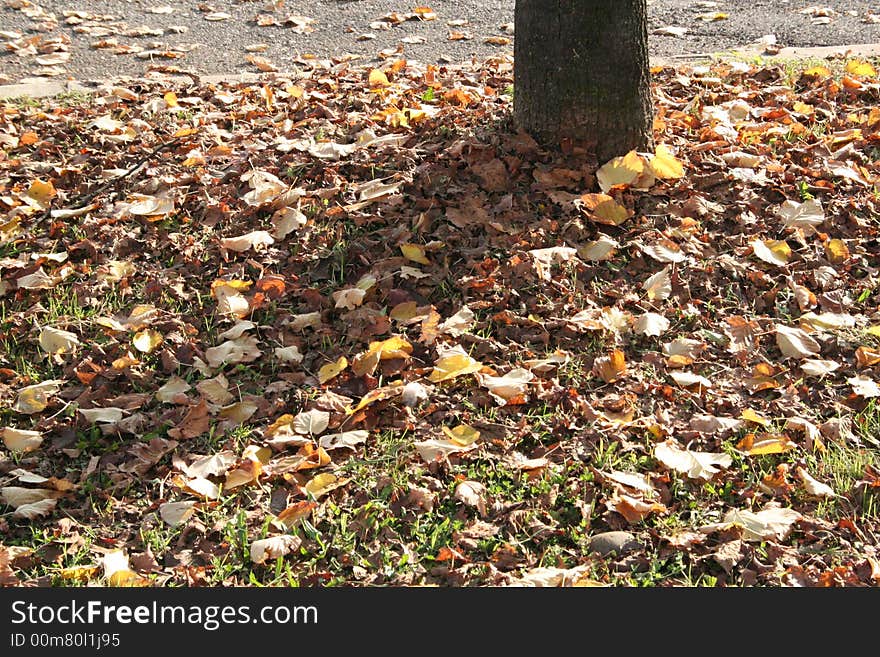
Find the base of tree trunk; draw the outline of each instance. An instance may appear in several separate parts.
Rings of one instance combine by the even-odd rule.
[[[548,147],[570,140],[594,152],[601,163],[633,149],[648,150],[652,143],[652,113],[647,45],[646,0],[516,0],[515,19],[514,111],[516,125]]]

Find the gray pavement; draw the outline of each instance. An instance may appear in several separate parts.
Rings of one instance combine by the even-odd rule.
[[[514,0],[277,0],[266,2],[259,0],[2,0],[0,11],[0,85],[36,79],[102,81],[121,75],[139,77],[155,65],[175,66],[202,74],[228,74],[292,69],[298,57],[354,57],[365,64],[393,56],[435,63],[456,63],[513,51]],[[827,0],[822,5],[796,0],[649,0],[649,48],[653,57],[666,59],[739,50],[760,51],[775,38],[777,48],[880,43],[880,3],[861,0]]]

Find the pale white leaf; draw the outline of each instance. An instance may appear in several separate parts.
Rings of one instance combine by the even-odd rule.
[[[86,421],[93,424],[98,423],[103,423],[114,424],[120,421],[123,417],[124,413],[124,409],[115,407],[103,407],[105,408],[83,409],[78,409],[80,414],[84,417]]]
[[[41,330],[39,337],[39,343],[41,348],[46,352],[50,354],[61,354],[74,352],[79,344],[79,338],[75,333],[50,327],[46,327]]]
[[[361,305],[365,296],[366,291],[360,288],[354,287],[336,291],[332,295],[336,308],[343,308],[351,310]]]
[[[602,261],[611,258],[615,250],[620,246],[614,239],[604,234],[600,234],[597,240],[589,242],[578,250],[578,255],[586,260],[595,261]]]
[[[655,446],[654,455],[656,459],[666,467],[679,472],[687,474],[690,478],[708,480],[721,471],[720,468],[728,468],[732,463],[732,457],[726,454],[694,451],[687,449],[682,449],[674,439],[669,439]]]
[[[535,377],[529,370],[522,368],[515,368],[503,376],[493,376],[480,373],[474,374],[480,385],[487,388],[491,396],[499,403],[503,405],[509,400],[526,394],[530,383]]]
[[[41,516],[48,515],[55,507],[57,503],[57,499],[43,499],[32,503],[20,505],[13,511],[12,516],[16,518],[21,518],[29,520],[35,519]]]
[[[24,430],[16,429],[12,427],[4,427],[2,431],[3,442],[10,451],[17,453],[25,453],[33,451],[39,448],[43,440],[42,433],[38,431]]]
[[[847,381],[852,387],[854,392],[858,395],[864,398],[880,397],[880,386],[872,379],[866,376],[859,375],[847,379]]]
[[[807,493],[814,496],[821,497],[838,497],[837,493],[829,486],[815,479],[802,467],[799,466],[796,469],[797,475],[801,480]]]
[[[800,514],[792,509],[779,507],[770,507],[756,513],[747,510],[733,509],[727,512],[723,518],[723,523],[739,525],[743,528],[743,540],[757,542],[771,540],[782,540],[790,533],[793,524],[803,518]]]
[[[488,490],[482,483],[470,480],[464,480],[457,485],[454,492],[454,497],[466,505],[477,509],[480,515],[486,516],[487,511],[487,504]]]
[[[257,339],[251,336],[244,336],[235,340],[225,342],[215,347],[208,348],[205,353],[209,366],[213,368],[219,367],[225,363],[232,364],[251,362],[257,359],[262,353],[259,349]]]
[[[665,317],[657,313],[647,312],[637,317],[636,317],[633,329],[636,333],[651,336],[659,336],[670,328],[670,321]]]
[[[440,458],[444,458],[450,454],[468,451],[476,447],[476,444],[464,446],[451,440],[428,439],[414,443],[415,447],[422,459],[430,463]]]
[[[185,501],[181,502],[176,502],[164,503],[159,506],[159,512],[161,519],[173,528],[185,522],[194,514],[196,502],[192,501]]]
[[[215,454],[203,456],[197,459],[187,466],[183,471],[190,477],[201,477],[206,478],[210,476],[224,475],[238,460],[236,454],[228,449]]]
[[[0,499],[2,499],[3,503],[15,509],[25,505],[37,504],[45,500],[51,499],[54,500],[57,496],[55,492],[47,489],[35,488],[30,488],[15,486],[5,486],[0,489]]]
[[[328,451],[341,448],[355,449],[356,446],[365,443],[369,434],[367,430],[352,430],[340,433],[326,434],[320,437],[319,446]]]
[[[712,385],[710,381],[705,377],[692,372],[676,370],[672,370],[667,373],[679,386],[686,387],[695,385],[699,385],[705,388],[710,388]]]
[[[160,402],[167,403],[188,403],[185,393],[191,389],[190,384],[180,377],[175,375],[156,391],[156,397]]]
[[[254,541],[251,545],[250,550],[250,557],[252,562],[256,564],[261,564],[271,559],[273,560],[284,556],[297,549],[301,545],[302,541],[298,536],[287,534],[280,535]]]
[[[49,289],[54,287],[59,281],[47,275],[42,266],[30,274],[21,277],[16,280],[17,288],[30,290],[41,289]]]
[[[439,325],[438,330],[443,333],[456,337],[467,331],[473,326],[475,319],[475,313],[466,305]]]
[[[784,201],[776,213],[782,218],[784,227],[805,228],[813,228],[819,225],[825,221],[825,217],[821,202],[815,199],[809,199],[802,203],[791,200]]]
[[[220,246],[224,249],[239,252],[243,252],[252,249],[259,251],[267,247],[276,241],[268,231],[258,230],[239,236],[220,239]]]
[[[672,289],[671,277],[669,271],[669,265],[648,278],[642,285],[642,289],[646,291],[647,295],[650,300],[665,300],[671,295]]]
[[[811,377],[822,377],[835,371],[841,367],[841,364],[833,360],[821,359],[803,359],[800,364],[801,369],[804,375]]]
[[[287,347],[278,347],[274,349],[274,355],[280,360],[285,363],[290,363],[297,364],[301,363],[304,357],[300,352],[298,347],[295,344]]]
[[[293,429],[300,434],[318,435],[325,431],[329,425],[330,416],[329,412],[323,411],[316,409],[312,409],[308,411],[301,412],[294,417],[292,424]]]
[[[778,324],[776,326],[776,341],[777,345],[782,352],[785,358],[806,358],[812,355],[818,354],[820,350],[820,345],[802,329]]]

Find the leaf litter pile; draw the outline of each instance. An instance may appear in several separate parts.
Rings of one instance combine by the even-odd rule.
[[[792,71],[733,63],[653,71],[656,149],[600,163],[570,144],[552,153],[511,128],[512,60],[501,56],[477,65],[438,67],[390,59],[375,69],[338,61],[301,60],[297,73],[260,82],[201,85],[166,78],[105,87],[89,98],[8,102],[2,106],[0,180],[0,393],[4,450],[0,467],[0,576],[6,585],[434,585],[871,586],[880,582],[878,555],[880,300],[878,277],[880,85],[871,63],[854,60]]]

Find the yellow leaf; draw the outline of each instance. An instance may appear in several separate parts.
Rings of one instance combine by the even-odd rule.
[[[851,60],[847,62],[845,69],[847,73],[862,77],[875,77],[877,73],[873,66],[867,62],[859,60]]]
[[[761,415],[755,411],[748,408],[743,410],[740,416],[741,419],[748,421],[753,422],[765,427],[770,425],[771,421],[767,418]]]
[[[821,66],[815,66],[808,69],[803,72],[803,76],[822,78],[826,78],[831,76],[831,71],[827,67],[819,65]]]
[[[32,182],[28,188],[27,195],[41,206],[46,207],[56,195],[56,191],[51,181],[45,182],[38,179]]]
[[[410,243],[400,245],[400,249],[406,259],[414,262],[426,265],[430,265],[432,263],[427,258],[423,247],[415,244],[408,244]]]
[[[756,241],[750,242],[754,255],[764,261],[779,266],[783,266],[787,264],[791,256],[791,250],[787,243],[783,240],[754,240]]]
[[[163,343],[164,338],[161,333],[152,329],[145,329],[135,334],[133,338],[133,344],[141,353],[150,353]]]
[[[169,90],[163,97],[164,100],[169,107],[174,107],[178,106],[178,101],[177,97],[175,93]]]
[[[464,353],[454,353],[450,355],[442,357],[436,362],[432,371],[428,379],[433,382],[439,382],[449,380],[464,375],[476,372],[483,368],[483,364]]]
[[[480,431],[469,425],[463,424],[451,429],[445,426],[441,427],[442,431],[455,443],[462,446],[468,446],[475,442],[480,437]]]
[[[589,193],[583,195],[577,200],[580,207],[584,209],[596,223],[615,226],[619,225],[628,219],[630,215],[626,207],[620,205],[609,195],[602,193]]]
[[[385,73],[378,69],[372,69],[369,74],[369,85],[372,87],[381,86],[383,87],[391,85]]]
[[[390,318],[398,322],[405,323],[413,319],[418,316],[417,304],[414,300],[397,304],[389,313]]]
[[[825,253],[826,257],[831,264],[841,264],[847,260],[850,255],[849,249],[843,241],[839,239],[830,239],[825,245]]]
[[[797,446],[787,435],[781,434],[763,434],[757,435],[749,433],[736,445],[738,449],[750,455],[761,455],[783,453],[793,449]]]
[[[602,191],[607,193],[612,187],[631,184],[643,174],[645,166],[643,161],[636,151],[632,150],[624,156],[620,156],[611,160],[598,169],[596,174],[599,185]]]
[[[320,499],[324,495],[348,482],[348,479],[339,479],[336,475],[329,473],[324,473],[314,476],[303,488],[316,499]]]
[[[340,374],[349,365],[346,357],[342,356],[334,363],[327,364],[320,368],[318,375],[319,383],[323,384]]]
[[[880,338],[880,325],[875,325],[865,329],[865,332]]]
[[[65,581],[72,581],[80,583],[86,583],[97,576],[100,571],[100,566],[94,565],[84,565],[65,568],[61,569],[58,574],[61,579]]]
[[[684,173],[683,166],[681,162],[677,160],[667,146],[660,144],[656,148],[654,157],[651,160],[651,166],[657,178],[666,179],[678,179],[683,177]]]
[[[409,359],[413,346],[405,339],[397,336],[381,341],[371,342],[367,351],[355,357],[352,362],[352,371],[358,376],[373,373],[381,360],[387,360],[397,358]]]

